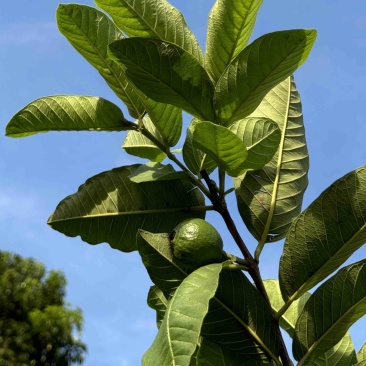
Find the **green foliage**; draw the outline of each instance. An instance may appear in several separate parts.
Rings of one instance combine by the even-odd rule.
[[[54,271],[46,273],[45,268],[42,264],[32,259],[25,259],[7,252],[0,252],[0,356],[1,364],[7,366],[53,364],[64,366],[83,362],[86,349],[85,345],[75,337],[75,330],[81,335],[83,319],[80,309],[72,309],[64,300],[65,294],[66,280],[62,272]]]
[[[84,5],[60,4],[57,13],[58,28],[71,44],[100,74],[125,105],[134,121],[129,121],[117,106],[101,98],[78,96],[55,96],[38,99],[17,113],[8,124],[6,134],[13,137],[22,137],[41,132],[66,130],[109,131],[128,131],[122,145],[126,153],[145,159],[147,163],[119,167],[90,178],[77,191],[60,202],[48,222],[51,227],[68,236],[79,236],[89,244],[107,243],[123,252],[138,251],[153,284],[148,294],[147,304],[155,310],[158,329],[157,338],[143,356],[143,366],[228,366],[293,365],[279,327],[290,335],[294,357],[300,365],[348,366],[365,364],[365,345],[356,353],[348,330],[353,323],[366,313],[364,260],[338,270],[346,260],[366,242],[366,166],[354,170],[331,185],[308,208],[301,212],[303,196],[307,186],[309,162],[300,97],[293,74],[306,60],[315,41],[317,31],[310,29],[278,31],[250,40],[262,0],[216,0],[209,15],[205,56],[180,12],[165,0],[97,0],[96,4],[108,14]],[[193,268],[188,261],[174,257],[174,227],[186,219],[204,219],[207,210],[214,210],[220,215],[242,254],[242,259],[224,251],[219,262]],[[262,280],[260,273],[260,255],[266,244],[286,238],[280,264],[279,280]],[[225,197],[234,190],[240,216],[257,244],[255,252],[251,253],[237,229]],[[61,297],[45,309],[30,311],[28,318],[37,330],[49,319],[68,328],[56,310]],[[191,115],[185,135],[181,136],[183,128],[182,110]],[[30,325],[22,322],[17,331],[25,335]],[[181,142],[182,157],[170,148]],[[80,317],[69,315],[70,324],[80,324]],[[233,186],[227,187],[229,177],[233,177]],[[46,337],[55,336],[51,327]]]

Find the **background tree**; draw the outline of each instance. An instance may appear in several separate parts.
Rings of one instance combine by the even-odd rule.
[[[24,258],[8,252],[0,252],[0,364],[6,366],[25,365],[68,366],[74,363],[83,363],[86,347],[75,335],[75,330],[80,337],[83,323],[82,313],[80,309],[72,309],[69,304],[65,302],[65,295],[66,279],[61,271],[51,271],[47,273],[43,264],[31,258]]]

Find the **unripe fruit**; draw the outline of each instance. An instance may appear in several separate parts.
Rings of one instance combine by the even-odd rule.
[[[197,268],[210,263],[219,262],[221,258],[223,249],[223,241],[218,231],[211,224],[204,220],[196,218],[194,219],[188,219],[178,224],[170,235],[171,245],[174,257],[179,261],[187,265]]]

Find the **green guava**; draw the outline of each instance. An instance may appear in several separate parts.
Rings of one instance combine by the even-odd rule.
[[[207,264],[219,262],[221,258],[223,250],[223,241],[218,231],[208,222],[202,219],[195,218],[193,219],[187,219],[176,226],[170,236],[170,241],[174,257],[179,261],[187,265],[197,268]]]

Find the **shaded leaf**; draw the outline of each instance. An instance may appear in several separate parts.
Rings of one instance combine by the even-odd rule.
[[[138,168],[129,176],[130,180],[136,183],[141,183],[149,181],[175,180],[176,179],[188,179],[188,173],[183,171],[177,171],[169,164],[165,165],[158,163],[146,163],[148,164],[142,165]]]
[[[364,244],[366,240],[366,165],[339,179],[330,186],[305,210],[296,218],[291,227],[286,238],[283,254],[280,261],[280,271],[279,275],[281,291],[285,301],[292,301],[327,277],[349,258],[351,254]]]
[[[209,302],[213,297],[216,291],[218,285],[219,277],[223,267],[221,263],[214,263],[199,268],[187,276],[180,285],[175,292],[169,303],[164,319],[160,328],[158,334],[149,350],[143,355],[142,365],[147,366],[169,366],[174,365],[189,366],[193,355],[195,351],[200,338],[200,333],[203,321],[208,311],[209,306]]]
[[[216,82],[219,78],[229,63],[237,56],[239,52],[243,50],[247,44],[251,35],[259,8],[263,0],[245,0],[241,1],[231,0],[217,0],[212,9],[209,16],[206,46],[205,65],[212,79]]]
[[[237,176],[241,174],[245,171],[245,162],[248,154],[246,146],[241,139],[228,129],[226,127],[220,126],[210,122],[201,122],[196,124],[195,124],[192,136],[193,141],[193,145],[201,150],[214,160],[220,168],[224,169],[229,176]]]
[[[316,30],[290,30],[276,32],[264,35],[245,48],[228,66],[218,81],[215,92],[215,106],[216,112],[221,124],[227,126],[251,114],[258,106],[264,97],[271,89],[291,75],[306,59],[316,38]]]
[[[198,176],[199,176],[201,170],[205,169],[208,174],[212,173],[216,169],[217,165],[215,161],[205,153],[198,149],[193,146],[193,132],[196,124],[203,122],[195,118],[194,117],[187,129],[186,134],[186,138],[183,147],[183,158],[186,165],[190,170],[193,173]]]
[[[105,14],[95,8],[83,5],[75,4],[60,4],[57,10],[57,23],[60,31],[77,51],[93,66],[96,68],[107,83],[120,99],[125,103],[128,108],[130,115],[137,118],[143,114],[145,109],[139,97],[131,84],[126,78],[122,68],[108,57],[107,52],[107,46],[114,41],[124,38],[121,32]]]
[[[279,321],[280,326],[288,333],[290,337],[293,337],[295,327],[297,320],[305,305],[310,296],[310,293],[304,293],[298,300],[294,301],[291,305],[281,317]],[[271,303],[271,305],[274,311],[277,312],[284,306],[284,301],[283,301],[278,280],[263,280],[264,284]]]
[[[125,121],[122,111],[114,104],[102,98],[85,96],[65,96],[57,95],[37,99],[26,106],[12,117],[6,128],[6,135],[10,137],[24,137],[43,132],[56,131],[120,131],[127,130],[131,128]]]
[[[127,133],[127,135],[122,146],[122,147],[128,154],[148,159],[155,162],[160,162],[166,158],[166,154],[148,138],[144,136],[141,132],[132,130]],[[145,128],[156,138],[163,144],[162,138],[159,132],[154,125],[149,117],[144,117],[142,120]]]
[[[76,193],[67,197],[59,203],[54,212],[49,218],[48,223],[52,228],[68,236],[74,237],[80,235],[81,239],[91,244],[106,242],[116,249],[127,252],[136,250],[136,231],[141,228],[156,232],[169,232],[180,222],[191,217],[204,218],[205,212],[201,210],[205,202],[200,191],[193,188],[192,184],[186,181],[153,182],[137,184],[130,181],[128,177],[139,165],[132,165],[114,169],[99,174],[87,180]]]
[[[299,361],[298,366],[313,365],[313,359],[322,355],[325,351],[336,345],[343,337],[354,322],[355,322],[366,313],[366,260],[363,260],[342,269],[318,288],[311,296],[305,306],[297,322],[295,330],[293,346],[293,352],[295,359]]]
[[[163,292],[155,285],[150,287],[148,294],[147,302],[148,306],[156,311],[156,319],[157,327],[160,328],[162,322],[165,314],[166,309],[168,305],[168,300],[165,296]]]
[[[242,272],[226,270],[221,273],[218,289],[214,298],[211,302],[209,312],[204,321],[201,335],[209,340],[217,343],[240,354],[243,359],[258,359],[267,360],[268,354],[276,357],[278,351],[277,338],[273,318],[263,298]],[[168,296],[172,294],[187,275],[188,271],[175,261],[170,245],[169,234],[153,234],[140,229],[137,241],[138,249],[152,282],[156,285]]]
[[[155,39],[135,38],[131,38],[113,42],[109,47],[111,57],[121,65],[124,69],[127,77],[132,81],[134,85],[150,98],[159,102],[171,104],[184,110],[201,119],[214,121],[213,96],[213,86],[206,71],[200,63],[189,53],[178,46],[168,42]]]
[[[230,126],[230,130],[236,134],[244,143],[248,151],[248,155],[245,161],[246,170],[256,170],[260,169],[272,159],[278,148],[281,138],[281,132],[276,123],[267,118],[252,117],[236,122]]]
[[[129,0],[95,0],[96,4],[111,15],[116,25],[125,33],[131,37],[137,37],[152,38],[164,40],[174,43],[193,55],[203,64],[203,58],[202,51],[197,40],[189,28],[182,14],[166,0],[141,0],[137,1]]]
[[[213,342],[208,341],[207,339],[203,339],[203,341],[198,351],[197,358],[197,366],[257,366],[270,366],[275,364],[273,363],[265,363],[260,361],[247,359],[243,360],[243,356],[234,352],[224,348]]]
[[[270,91],[263,100],[252,116],[270,118],[278,125],[281,131],[281,141],[277,151],[272,160],[260,170],[246,173],[244,177],[239,177],[234,180],[235,191],[240,214],[251,234],[262,244],[279,240],[285,237],[292,222],[300,213],[304,193],[308,183],[309,158],[305,138],[302,110],[299,93],[292,78],[288,78]]]

